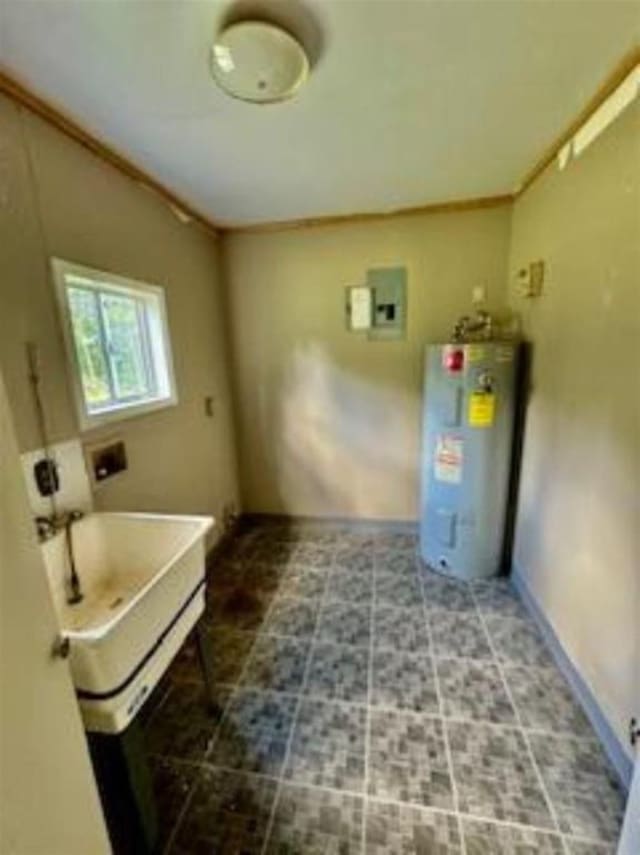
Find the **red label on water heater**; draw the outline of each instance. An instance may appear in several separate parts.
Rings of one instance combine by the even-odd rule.
[[[443,366],[448,373],[458,373],[462,371],[464,367],[464,352],[463,348],[456,346],[446,346],[443,351]]]

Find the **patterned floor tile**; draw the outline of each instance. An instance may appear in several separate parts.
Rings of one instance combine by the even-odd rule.
[[[618,847],[617,843],[607,844],[581,840],[569,837],[565,837],[565,843],[569,855],[616,855]]]
[[[232,539],[228,540],[225,544],[221,544],[221,552],[210,560],[211,566],[214,567],[219,560],[242,562],[247,554],[252,545],[252,535],[246,532],[236,534]]]
[[[309,670],[306,691],[308,695],[324,697],[330,699],[366,703],[368,692],[368,673],[369,649],[319,642],[314,646]]]
[[[164,841],[182,812],[172,852],[251,855],[262,851],[270,814],[274,819],[268,854],[361,855],[362,801],[368,802],[366,852],[398,855],[459,853],[464,846],[446,812],[454,808],[444,735],[447,731],[462,810],[475,816],[462,816],[467,855],[561,855],[555,833],[532,827],[553,828],[539,780],[517,727],[492,656],[493,643],[530,740],[564,834],[565,855],[614,855],[624,796],[535,627],[504,578],[467,584],[432,572],[418,559],[415,532],[294,522],[281,518],[248,525],[218,553],[208,569],[205,623],[217,681],[217,709],[208,714],[195,643],[187,643],[142,711],[141,719],[150,750]],[[391,703],[436,710],[434,673],[425,668],[434,655],[445,718],[392,707]],[[281,801],[272,815],[277,776],[287,760]],[[309,692],[293,722],[303,675],[309,677]],[[368,663],[373,600],[374,663]],[[582,740],[558,737],[562,732],[581,734]],[[361,799],[366,780],[371,799]],[[243,687],[231,694],[242,675]],[[370,669],[376,682],[368,688]],[[308,653],[315,628],[314,651]]]
[[[524,855],[528,853],[539,855],[564,855],[562,840],[559,835],[544,831],[506,826],[463,817],[462,825],[467,855]]]
[[[257,692],[252,690],[241,690],[233,696],[222,721],[216,741],[207,759],[213,765],[277,776],[281,771],[296,704],[295,699],[272,693]]]
[[[529,740],[563,833],[605,842],[614,842],[618,837],[623,817],[625,798],[620,785],[602,751],[596,742],[584,739],[572,739],[535,734],[531,734]]]
[[[270,606],[274,591],[269,592],[254,590],[248,587],[238,586],[231,590],[208,609],[206,622],[212,628],[223,628],[250,631],[255,631],[261,628]]]
[[[263,845],[277,789],[277,782],[270,779],[216,769],[204,769],[199,780],[185,816],[179,827],[170,852],[174,855],[192,855],[210,853],[223,855],[259,855]]]
[[[262,520],[254,526],[253,531],[247,534],[253,544],[280,543],[293,543],[297,542],[298,536],[298,525],[296,521],[291,520],[278,520],[274,519],[268,521]]]
[[[309,699],[302,701],[296,723],[289,758],[285,772],[285,777],[297,782],[356,792],[362,792],[364,784],[365,761],[366,708]]]
[[[514,618],[486,617],[486,623],[497,656],[501,663],[527,665],[545,667],[555,667],[551,656],[541,635],[532,621]]]
[[[277,541],[272,536],[261,541],[257,541],[245,554],[247,558],[254,562],[276,565],[282,568],[286,567],[289,563],[295,563],[294,557],[297,553],[298,546],[295,544]]]
[[[505,666],[503,670],[523,726],[536,729],[547,730],[556,734],[564,732],[570,735],[584,735],[593,738],[593,732],[590,724],[562,676],[557,670],[515,666]]]
[[[306,599],[282,597],[275,600],[262,630],[267,633],[285,636],[297,636],[302,637],[311,636],[315,629],[318,607],[316,601]]]
[[[379,552],[375,553],[375,566],[376,578],[381,579],[388,577],[397,578],[401,577],[419,581],[418,562],[415,556],[411,553],[400,553],[393,551]]]
[[[188,682],[203,683],[203,675],[195,642],[192,638],[188,638],[171,664],[169,670],[166,672],[172,682]],[[251,647],[251,643],[249,643],[246,648],[245,657]]]
[[[280,539],[286,542],[291,542],[299,544],[311,544],[329,549],[334,549],[339,532],[335,527],[322,524],[300,522],[290,525],[283,529],[280,535]]]
[[[447,721],[446,725],[459,801],[460,812],[490,819],[506,820],[542,828],[553,828],[553,821],[528,753],[524,737],[519,729],[503,727],[498,728],[485,724],[475,724]]]
[[[412,578],[401,575],[395,577],[387,575],[381,577],[377,575],[375,591],[377,602],[399,607],[415,607],[423,610],[423,599],[422,590],[417,578]]]
[[[241,587],[247,591],[255,593],[272,593],[277,589],[285,570],[278,564],[256,561],[252,561],[247,564],[242,580]]]
[[[221,558],[212,562],[208,568],[207,579],[207,584],[209,591],[214,590],[227,590],[241,584],[245,568],[244,564],[240,559],[225,558]]]
[[[167,698],[147,723],[144,730],[147,749],[150,754],[165,756],[180,760],[201,761],[208,752],[217,732],[224,709],[230,697],[231,689],[217,686],[214,690],[216,706],[210,711],[207,693],[202,685],[185,683],[173,686]]]
[[[375,547],[377,551],[384,552],[410,552],[414,553],[417,549],[418,543],[418,536],[417,532],[401,531],[382,531],[375,535]]]
[[[437,713],[439,708],[435,677],[431,658],[422,654],[413,654],[400,651],[378,650],[374,652],[373,665],[372,703],[376,705],[427,713]]]
[[[292,565],[287,571],[281,581],[278,593],[280,597],[284,596],[297,598],[318,599],[323,595],[327,580],[328,574],[323,570]]]
[[[172,833],[185,805],[187,797],[200,771],[200,767],[192,764],[184,763],[177,763],[165,757],[151,757],[149,763],[158,824],[158,851],[162,851]]]
[[[432,609],[449,610],[458,612],[467,611],[475,611],[475,605],[468,585],[464,583],[436,573],[422,565],[421,575],[426,607]]]
[[[334,549],[317,543],[311,543],[307,542],[296,545],[293,555],[292,562],[301,566],[326,570],[330,569],[333,563]]]
[[[308,855],[327,855],[334,853],[341,855],[360,855],[362,848],[363,798],[353,795],[285,784],[280,792],[266,851],[267,855],[293,855],[297,853]]]
[[[408,652],[425,653],[429,651],[429,635],[423,610],[412,608],[400,609],[384,604],[379,604],[375,606],[374,627],[374,643],[378,649],[404,650]]]
[[[327,600],[334,600],[346,602],[354,602],[361,605],[369,605],[373,594],[373,573],[369,570],[358,570],[342,567],[336,567],[330,573],[326,591]]]
[[[245,664],[255,639],[255,634],[242,631],[236,631],[230,628],[223,628],[215,630],[208,627],[206,631],[206,641],[210,647],[215,682],[232,685],[236,683]],[[202,683],[203,677],[195,643],[185,644],[172,664],[169,673],[172,680],[176,682],[191,682]]]
[[[470,719],[489,722],[515,724],[516,718],[514,710],[506,691],[498,667],[488,662],[477,662],[459,659],[438,659],[436,664],[443,703],[443,713],[446,717]]]
[[[280,638],[268,635],[259,635],[242,680],[243,684],[259,688],[294,693],[300,690],[303,679],[309,651],[309,639]]]
[[[302,537],[303,542],[313,543],[322,546],[326,548],[335,549],[339,537],[340,529],[333,526],[313,525],[303,528]]]
[[[338,552],[343,552],[347,550],[354,549],[373,551],[375,547],[375,542],[377,534],[373,529],[369,529],[365,527],[347,527],[338,532],[336,539],[336,547]]]
[[[366,810],[366,855],[454,855],[462,852],[458,821],[454,815],[408,805],[393,804],[369,801]]]
[[[434,655],[441,657],[462,657],[474,659],[488,659],[492,658],[491,648],[480,620],[473,612],[433,611],[429,614],[429,623],[431,630]]]
[[[448,809],[453,809],[452,785],[448,769],[442,720],[410,713],[385,710],[373,710],[370,714],[369,781],[369,794],[380,798]]]
[[[361,607],[351,603],[339,603],[331,602],[324,605],[319,618],[318,635],[320,639],[341,644],[350,644],[356,646],[369,646],[370,637],[371,609],[367,607]]]
[[[373,571],[374,564],[373,549],[359,546],[339,547],[336,552],[334,566],[353,571]]]
[[[205,600],[205,611],[202,619],[204,623],[211,627],[218,627],[220,623],[218,615],[222,613],[225,607],[226,602],[236,586],[216,587],[210,586],[206,589]]]
[[[477,608],[484,614],[506,617],[527,617],[527,612],[520,598],[508,579],[501,577],[494,579],[474,582],[471,587]]]

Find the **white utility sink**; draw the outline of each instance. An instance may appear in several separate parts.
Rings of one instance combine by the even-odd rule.
[[[70,573],[65,532],[61,531],[41,545],[62,636],[69,639],[71,670],[86,728],[93,731],[117,733],[127,726],[162,675],[204,609],[205,555],[204,538],[215,522],[211,517],[123,513],[91,513],[74,523],[71,532],[74,558],[83,596],[81,603],[70,605],[67,601],[67,583]]]

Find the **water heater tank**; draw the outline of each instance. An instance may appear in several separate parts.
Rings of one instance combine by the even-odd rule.
[[[420,544],[423,560],[435,570],[466,580],[489,577],[501,571],[512,454],[519,345],[510,341],[438,344],[427,347],[424,399]]]

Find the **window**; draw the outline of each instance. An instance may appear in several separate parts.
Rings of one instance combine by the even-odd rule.
[[[53,258],[52,266],[62,317],[67,354],[73,372],[74,388],[81,427],[85,429],[105,422],[124,418],[176,403],[170,347],[163,289],[115,275],[87,268]]]

